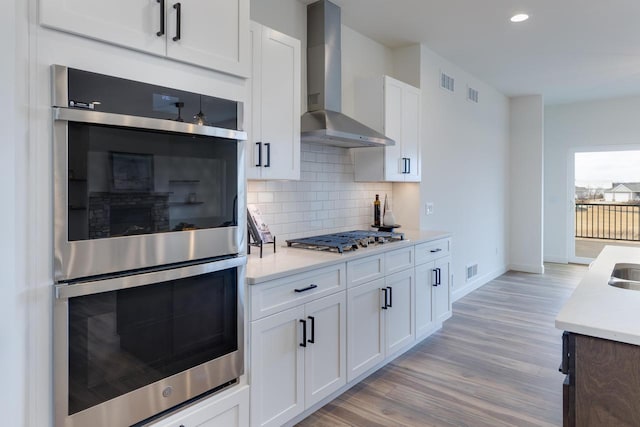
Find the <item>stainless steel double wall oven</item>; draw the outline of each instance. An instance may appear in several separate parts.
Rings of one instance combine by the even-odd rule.
[[[54,210],[54,351],[55,421],[57,426],[118,426],[138,423],[201,395],[231,384],[243,373],[243,287],[246,259],[244,255],[246,214],[244,186],[244,142],[242,103],[54,65],[53,69]]]

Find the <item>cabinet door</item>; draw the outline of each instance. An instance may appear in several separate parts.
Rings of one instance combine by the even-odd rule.
[[[386,311],[386,356],[389,356],[404,348],[415,340],[415,332],[414,327],[415,323],[414,294],[414,269],[409,269],[386,277],[385,282],[388,292],[389,307]]]
[[[432,290],[434,282],[434,276],[433,263],[430,262],[419,265],[415,267],[415,301],[416,337],[420,338],[427,335],[433,330],[432,305]]]
[[[262,68],[262,33],[263,25],[250,21],[250,62],[251,76],[249,80],[249,94],[248,94],[250,110],[247,110],[248,136],[248,140],[246,146],[246,179],[260,179],[263,167],[262,150],[262,145],[260,142],[262,139],[262,116],[261,112],[262,108],[261,84]]]
[[[249,0],[167,0],[167,56],[182,61],[244,77],[249,77]]]
[[[251,40],[252,57],[251,62],[252,76],[250,85],[251,89],[251,125],[247,155],[247,179],[300,179],[300,41],[252,21],[251,26]]]
[[[278,426],[304,411],[304,348],[300,346],[302,339],[302,325],[299,319],[304,319],[304,307],[299,306],[251,323],[251,426]]]
[[[164,35],[157,35],[161,28],[161,20],[164,16],[160,2],[156,0],[113,0],[109,1],[89,0],[40,0],[39,9],[41,24],[56,29],[116,44],[159,55],[165,55],[166,39]]]
[[[420,92],[415,88],[407,85],[403,88],[402,105],[402,157],[407,159],[407,169],[404,178],[405,182],[420,182],[421,178],[420,167],[420,119]]]
[[[402,133],[403,121],[403,113],[402,109],[403,105],[403,89],[400,83],[393,79],[385,76],[384,103],[384,129],[385,135],[395,141],[395,145],[385,147],[385,180],[390,181],[404,181],[405,178],[403,173],[405,166],[402,153],[402,145],[403,137]]]
[[[383,302],[382,290],[385,286],[384,279],[380,279],[347,290],[348,311],[347,316],[347,380],[352,381],[368,370],[384,360],[385,354],[384,317],[382,307]]]
[[[229,390],[230,394],[216,395],[211,397],[205,401],[196,404],[166,419],[154,424],[148,427],[249,427],[249,386],[245,385],[234,391]]]
[[[439,269],[440,284],[432,288],[433,311],[434,322],[440,323],[451,317],[452,310],[451,305],[451,294],[449,274],[450,262],[450,257],[435,260],[434,269]]]
[[[308,342],[305,351],[305,408],[310,407],[346,384],[346,293],[343,291],[306,304],[305,309],[308,330],[307,334]]]

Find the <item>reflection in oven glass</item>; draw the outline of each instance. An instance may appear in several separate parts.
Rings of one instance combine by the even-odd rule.
[[[72,414],[237,350],[237,301],[236,268],[167,282],[73,298],[69,300],[69,414]]]
[[[113,237],[223,227],[237,224],[237,141],[193,135],[176,134],[80,123],[69,123],[68,186],[68,241],[90,240]]]

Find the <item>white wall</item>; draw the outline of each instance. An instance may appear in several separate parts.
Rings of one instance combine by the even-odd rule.
[[[0,223],[2,227],[2,237],[0,241],[0,269],[2,276],[0,287],[0,364],[3,368],[2,387],[0,391],[0,411],[4,425],[25,426],[29,417],[27,407],[27,387],[28,375],[27,362],[29,355],[27,348],[27,309],[28,293],[25,285],[24,248],[26,206],[25,188],[28,166],[24,159],[28,144],[26,128],[28,94],[26,80],[29,71],[27,54],[29,44],[26,3],[21,0],[3,1],[3,12],[0,18],[0,50],[3,56],[0,66],[0,141],[2,155],[0,159],[0,191],[4,206],[0,211]]]
[[[511,144],[510,159],[511,167],[510,180],[511,184],[510,193],[510,269],[533,273],[544,273],[543,258],[543,151],[544,126],[543,101],[541,95],[533,95],[510,98],[510,136]]]
[[[413,212],[413,220],[404,211],[401,223],[415,221],[423,229],[445,230],[452,232],[453,248],[452,255],[453,295],[457,299],[505,271],[508,263],[508,188],[509,168],[508,99],[494,89],[423,46],[420,51],[422,102],[422,181],[420,185],[404,186],[401,191],[394,185],[394,213],[398,214],[404,205]],[[440,69],[455,78],[456,90],[453,94],[440,88]],[[478,262],[478,275],[469,282],[465,282],[465,265]],[[466,100],[466,84],[478,90],[480,103],[476,104]],[[434,202],[434,215],[425,216],[425,202]]]
[[[640,109],[640,96],[560,105],[547,106],[544,111],[545,128],[544,133],[544,203],[544,260],[554,262],[568,262],[573,254],[568,253],[569,240],[573,234],[569,228],[567,218],[571,208],[569,181],[572,176],[572,165],[574,153],[580,151],[595,151],[628,149],[640,149],[640,121],[637,116]]]

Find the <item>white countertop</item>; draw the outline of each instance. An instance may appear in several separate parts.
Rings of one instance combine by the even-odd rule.
[[[247,258],[246,280],[249,285],[255,284],[322,267],[397,249],[407,246],[449,237],[451,233],[439,231],[422,231],[397,229],[405,235],[405,240],[393,242],[373,247],[363,248],[353,251],[346,252],[342,254],[286,247],[284,242],[277,244],[276,253],[273,253],[273,248],[266,244],[263,249],[263,258],[259,258],[259,248],[252,248],[252,252]]]
[[[640,248],[636,248],[613,246],[606,246],[599,256],[593,263],[589,271],[558,315],[555,322],[556,328],[577,333],[636,345],[640,345],[640,291],[619,288],[608,285],[609,278],[616,263],[640,263]]]

